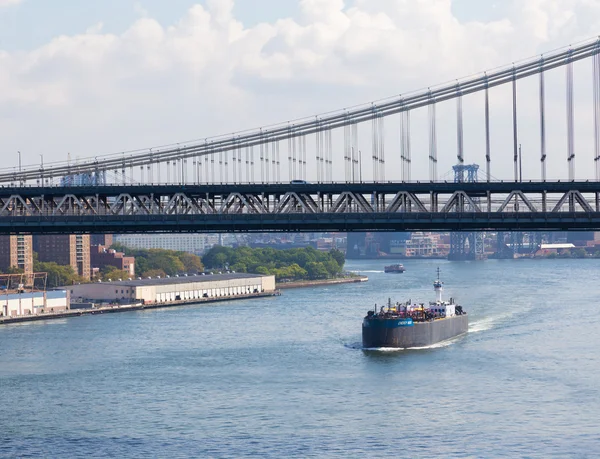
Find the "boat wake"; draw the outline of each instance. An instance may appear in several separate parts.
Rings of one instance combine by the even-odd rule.
[[[469,324],[468,333],[477,333],[489,330],[495,327],[509,319],[513,318],[514,316],[529,312],[532,308],[530,305],[529,307],[525,307],[517,311],[512,311],[502,314],[495,316],[488,317],[477,320]]]
[[[448,340],[433,344],[429,346],[419,347],[404,348],[386,347],[379,347],[371,348],[363,347],[361,343],[346,344],[345,347],[349,349],[355,350],[359,350],[371,352],[391,353],[395,353],[407,351],[412,351],[427,350],[443,348],[453,345],[461,337],[459,336]]]

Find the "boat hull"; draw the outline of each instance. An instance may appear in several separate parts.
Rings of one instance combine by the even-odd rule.
[[[379,348],[383,347],[396,348],[403,348],[426,347],[466,333],[468,329],[468,315],[465,314],[427,322],[415,322],[398,319],[364,318],[362,329],[363,348]]]

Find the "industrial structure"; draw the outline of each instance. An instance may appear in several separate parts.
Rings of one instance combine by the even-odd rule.
[[[475,260],[484,258],[484,233],[480,231],[478,232],[452,232],[450,250],[448,259],[457,261],[462,260]],[[453,167],[455,183],[474,183],[478,182],[478,175],[479,165],[475,164],[466,165],[460,164]],[[480,202],[479,198],[473,198],[465,203],[465,212],[474,212]]]
[[[70,294],[74,301],[89,301],[97,303],[130,303],[141,302],[145,304],[164,304],[176,302],[194,302],[194,300],[248,297],[257,294],[275,292],[275,277],[240,273],[227,273],[223,274],[184,276],[178,277],[135,279],[112,282],[101,282],[68,286]]]

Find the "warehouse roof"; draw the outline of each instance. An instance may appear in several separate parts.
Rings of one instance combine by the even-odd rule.
[[[132,287],[146,286],[165,285],[183,284],[205,282],[224,281],[238,279],[245,279],[262,278],[262,275],[242,273],[227,273],[223,274],[217,274],[195,275],[165,278],[153,278],[149,279],[145,278],[141,279],[138,278],[130,280],[111,282],[103,282],[103,284],[110,285],[114,285]]]
[[[549,249],[570,249],[575,248],[575,245],[571,243],[557,243],[555,244],[541,244],[541,248],[542,250]]]

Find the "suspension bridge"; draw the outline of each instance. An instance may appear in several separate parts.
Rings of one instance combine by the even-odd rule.
[[[600,228],[600,39],[595,39],[514,64],[421,91],[331,113],[199,141],[78,160],[0,169],[0,233],[135,232],[364,231],[588,230]],[[562,179],[548,179],[547,74],[562,68],[565,73],[565,135]],[[539,177],[523,182],[519,132],[519,86],[523,80],[535,80],[539,131]],[[511,177],[502,181],[494,178],[494,145],[491,134],[492,92],[501,86],[510,90],[510,121]],[[578,179],[575,173],[575,64],[590,75],[592,99],[588,118],[593,120],[592,132],[578,157],[587,172],[593,169],[594,178]],[[482,179],[466,177],[463,98],[482,95],[481,117],[484,141],[479,159],[484,163]],[[438,175],[439,149],[438,133],[441,125],[456,125],[455,177],[445,180]],[[425,109],[427,117],[427,148],[417,150],[411,119]],[[426,156],[429,176],[419,178],[414,170],[415,159]],[[440,118],[437,108],[455,104],[456,116]],[[530,100],[527,96],[524,109],[531,111]]]

